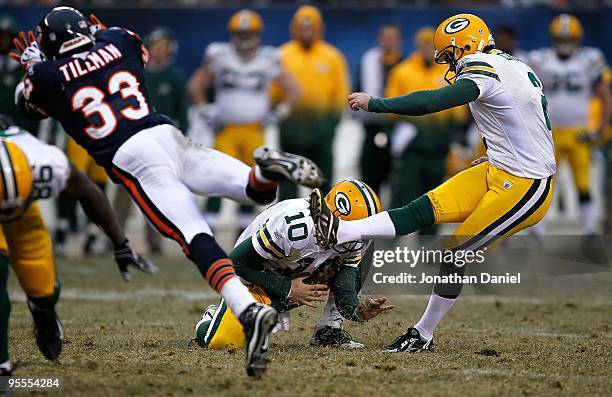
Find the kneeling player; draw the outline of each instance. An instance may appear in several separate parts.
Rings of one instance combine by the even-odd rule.
[[[351,242],[324,249],[318,247],[314,234],[314,224],[309,214],[309,201],[303,198],[282,201],[266,209],[246,228],[229,257],[234,261],[236,272],[249,286],[250,291],[258,302],[271,305],[282,313],[301,305],[315,307],[316,301],[322,301],[329,289],[329,298],[323,318],[316,328],[310,344],[318,346],[363,347],[354,341],[342,329],[342,318],[357,321],[365,321],[392,309],[393,305],[385,305],[386,298],[370,299],[360,304],[357,295],[359,288],[359,265],[364,244],[360,241]],[[218,306],[209,307],[197,324],[195,338],[200,346],[214,349],[243,347],[245,341],[241,325],[222,300]],[[380,204],[378,198],[371,188],[359,181],[349,180],[336,184],[325,198],[328,205],[341,219],[352,220],[361,219],[380,212]]]

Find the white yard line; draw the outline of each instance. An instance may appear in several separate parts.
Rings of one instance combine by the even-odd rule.
[[[174,297],[190,301],[199,301],[219,296],[212,291],[208,292],[187,291],[178,289],[169,289],[153,288],[139,289],[127,292],[111,291],[88,290],[75,288],[62,288],[61,295],[61,300],[75,300],[98,301],[127,301],[140,300],[148,298],[170,297]],[[26,298],[24,293],[20,290],[12,289],[9,293],[11,300],[25,302]]]

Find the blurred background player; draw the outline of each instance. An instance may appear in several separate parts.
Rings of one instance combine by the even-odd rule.
[[[311,158],[321,169],[328,180],[321,189],[328,191],[331,187],[333,164],[333,147],[335,131],[346,105],[346,98],[349,88],[349,74],[345,58],[339,50],[323,40],[324,24],[320,11],[314,6],[301,6],[294,15],[290,24],[291,40],[280,47],[282,64],[286,69],[298,82],[303,94],[293,110],[292,114],[280,123],[280,145],[282,150],[289,151]],[[296,197],[296,187],[285,183],[281,186],[280,199]]]
[[[420,117],[395,117],[399,121],[395,126],[392,138],[391,151],[396,158],[391,176],[392,192],[392,207],[398,207],[421,196],[424,191],[429,191],[443,182],[446,175],[447,157],[455,134],[460,123],[464,123],[466,111],[465,107],[458,107]],[[414,39],[415,51],[391,71],[385,92],[385,97],[396,97],[420,90],[431,90],[446,86],[444,75],[447,69],[445,65],[435,63],[433,42],[434,30],[430,27],[423,27],[417,31]],[[420,230],[419,234],[434,234],[439,226],[433,225]]]
[[[401,31],[397,25],[384,25],[379,28],[377,40],[377,46],[369,49],[361,56],[356,86],[362,91],[374,96],[383,96],[390,70],[405,58],[402,53],[403,39]],[[392,125],[391,121],[383,115],[362,112],[354,114],[363,121],[365,135],[361,149],[360,170],[362,180],[378,194],[383,183],[387,181],[391,169],[390,136]]]
[[[18,30],[15,20],[9,14],[2,14],[0,17],[0,113],[10,116],[17,125],[36,134],[38,133],[39,122],[25,117],[18,110],[14,101],[14,93],[17,85],[23,76],[23,70],[18,62],[10,58],[9,55],[13,45],[13,38],[17,38]]]
[[[213,42],[206,47],[203,65],[191,76],[188,86],[189,93],[194,104],[207,113],[205,98],[207,90],[213,86],[215,99],[212,120],[209,120],[215,133],[214,148],[253,167],[253,151],[264,144],[264,129],[267,124],[279,121],[291,112],[291,108],[300,95],[298,86],[281,65],[279,52],[274,46],[261,46],[261,35],[264,25],[260,15],[253,11],[244,9],[233,14],[226,27],[230,35],[230,42]],[[272,109],[270,101],[270,84],[276,81],[283,91],[284,101]],[[252,217],[243,215],[252,212],[252,207],[242,205],[240,223],[243,228],[250,223]],[[220,198],[208,199],[207,210],[216,214],[220,207]],[[213,226],[217,223],[215,217],[207,217]]]
[[[527,60],[528,54],[519,47],[518,36],[517,32],[512,26],[506,25],[500,25],[495,28],[494,38],[497,48],[502,51],[508,54],[525,61]]]
[[[149,52],[149,61],[146,66],[144,73],[148,90],[153,104],[159,112],[170,118],[181,131],[187,131],[187,112],[188,100],[185,87],[186,81],[183,73],[174,63],[178,48],[178,44],[170,28],[159,26],[152,29],[150,33],[143,38]],[[132,201],[127,191],[121,187],[118,187],[114,198],[113,207],[124,228],[132,206]],[[145,223],[145,229],[146,241],[150,252],[156,254],[163,254],[161,236],[149,223]]]
[[[583,232],[588,235],[598,234],[598,217],[592,202],[590,189],[591,141],[602,135],[610,119],[610,82],[605,72],[607,68],[604,54],[597,48],[581,46],[583,31],[582,25],[576,17],[568,14],[561,14],[554,18],[550,24],[549,31],[553,46],[533,51],[530,55],[530,63],[542,81],[544,91],[549,103],[549,116],[552,124],[557,162],[567,159],[571,168],[575,185],[578,191]],[[599,98],[602,104],[603,113],[600,118],[600,122],[589,131],[588,121],[590,100],[595,96]]]

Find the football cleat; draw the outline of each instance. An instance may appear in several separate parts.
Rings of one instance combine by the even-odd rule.
[[[268,348],[269,344],[269,335],[277,322],[278,316],[276,310],[269,306],[257,303],[253,303],[242,312],[239,317],[239,321],[243,325],[246,341],[246,368],[248,376],[259,377],[265,372],[269,358]]]
[[[339,218],[335,216],[327,205],[320,189],[314,189],[310,195],[310,200],[309,204],[310,214],[314,222],[315,228],[315,236],[317,244],[321,247],[326,249],[335,247],[337,240],[337,231],[339,222]]]
[[[347,349],[358,349],[364,347],[363,343],[355,342],[350,334],[342,328],[326,326],[316,330],[310,341],[310,345],[316,347],[337,347]]]
[[[433,338],[426,340],[422,338],[419,331],[415,328],[409,328],[406,333],[396,338],[384,351],[387,352],[401,352],[416,353],[422,351],[434,351],[434,343]]]
[[[62,350],[64,339],[64,332],[62,324],[54,308],[42,308],[35,305],[32,301],[28,299],[27,304],[33,318],[35,339],[40,352],[49,360],[56,360],[59,356]]]
[[[265,147],[259,147],[254,151],[253,156],[256,163],[260,168],[263,175],[267,178],[275,180],[287,180],[296,184],[314,188],[321,186],[325,179],[319,167],[311,160],[305,157]]]

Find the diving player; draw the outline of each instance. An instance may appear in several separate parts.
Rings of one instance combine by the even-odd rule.
[[[427,226],[442,223],[461,223],[446,246],[447,249],[473,251],[499,243],[509,236],[540,221],[549,208],[555,171],[554,146],[547,114],[547,98],[542,94],[541,82],[531,68],[521,61],[496,49],[488,27],[482,19],[472,14],[458,14],[443,21],[436,30],[434,40],[436,62],[450,64],[445,78],[451,85],[436,90],[420,91],[394,98],[373,98],[360,92],[349,95],[349,104],[355,110],[413,115],[423,115],[469,103],[472,114],[481,132],[489,157],[475,162],[472,167],[458,174],[404,207],[391,210],[360,220],[349,222],[337,218],[327,207],[318,189],[311,194],[311,213],[317,226],[319,242],[324,247],[370,237],[388,238],[408,234]],[[420,321],[386,348],[390,352],[416,352],[433,348],[433,333],[439,322],[452,307],[462,288],[462,283],[435,285],[426,310]],[[464,273],[465,268],[443,263],[440,269],[441,276]]]
[[[541,78],[544,92],[549,102],[550,108],[549,114],[553,129],[557,162],[567,159],[571,168],[575,185],[578,190],[582,224],[584,233],[588,235],[598,234],[597,225],[597,215],[591,199],[589,177],[591,162],[591,143],[601,137],[609,122],[612,105],[610,93],[610,80],[606,72],[607,68],[606,61],[602,51],[597,48],[581,46],[583,31],[582,25],[576,17],[568,14],[562,14],[555,17],[550,24],[549,31],[554,47],[540,49],[530,53],[529,63]],[[604,111],[599,123],[593,132],[588,129],[589,105],[592,97],[599,97],[603,106]]]
[[[385,303],[387,298],[376,298],[360,303],[357,294],[361,286],[359,269],[364,243],[360,241],[351,242],[324,249],[318,246],[314,234],[315,226],[309,214],[309,203],[307,199],[300,198],[282,201],[266,209],[244,231],[229,256],[234,261],[237,275],[242,278],[255,298],[262,303],[270,304],[280,312],[285,313],[300,305],[315,307],[315,303],[324,299],[328,288],[330,292],[323,317],[315,329],[310,345],[358,348],[364,345],[355,342],[342,328],[343,318],[355,321],[366,321],[394,307]],[[222,299],[219,305],[211,305],[196,326],[195,339],[199,346],[215,349],[242,347],[244,341],[239,322],[227,309]],[[349,180],[337,183],[325,198],[327,204],[339,218],[347,220],[361,219],[381,211],[380,202],[372,189],[361,181]],[[281,327],[286,329],[287,323],[280,321]]]
[[[304,158],[263,148],[255,153],[257,165],[251,169],[243,163],[217,151],[202,147],[183,136],[166,117],[156,112],[149,99],[143,73],[148,54],[139,37],[134,33],[121,28],[105,28],[95,16],[90,22],[78,11],[69,7],[56,7],[46,14],[36,27],[36,35],[22,33],[18,45],[19,53],[14,55],[27,70],[23,83],[17,88],[15,96],[18,107],[32,116],[56,118],[68,133],[104,168],[115,183],[120,183],[127,189],[150,222],[165,236],[177,241],[211,286],[222,295],[243,325],[247,340],[246,368],[249,375],[258,376],[265,371],[268,359],[268,335],[276,321],[275,309],[257,303],[235,275],[232,262],[213,238],[211,230],[198,209],[192,194],[223,196],[252,203],[268,203],[274,200],[278,184],[284,179],[314,187],[320,183],[321,176],[316,165]]]

